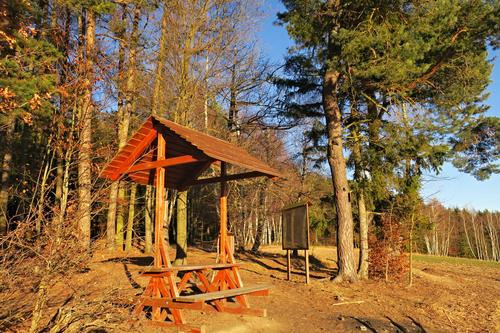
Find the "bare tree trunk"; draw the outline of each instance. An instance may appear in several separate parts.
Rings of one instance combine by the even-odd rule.
[[[42,278],[38,286],[38,290],[35,299],[35,303],[33,308],[32,315],[31,324],[29,332],[31,333],[35,333],[39,331],[40,324],[42,319],[43,309],[45,306],[47,300],[48,276],[46,275],[42,277]]]
[[[409,261],[408,284],[411,288],[413,281],[413,232],[415,221],[414,217],[414,213],[412,212],[410,219],[409,241]]]
[[[121,113],[119,113],[119,126],[118,131],[119,149],[122,149],[127,143],[129,129],[130,119],[135,103],[135,94],[136,68],[137,58],[138,36],[138,30],[141,11],[140,6],[135,6],[134,11],[134,16],[132,24],[132,29],[129,40],[129,59],[127,73],[127,77],[124,96],[125,100],[125,104]],[[125,220],[124,214],[125,210],[125,185],[120,181],[118,188],[118,202],[116,224],[116,248],[123,249],[124,224]],[[126,6],[123,4],[123,12],[126,13]]]
[[[116,33],[119,39],[118,64],[117,68],[118,74],[117,87],[118,92],[117,101],[117,107],[118,133],[122,132],[120,128],[124,105],[123,104],[123,96],[124,92],[123,85],[123,76],[125,57],[125,47],[124,43],[125,35],[125,28],[123,28]],[[106,234],[107,244],[108,248],[112,249],[115,247],[116,227],[117,202],[118,196],[119,181],[114,181],[110,187]],[[126,20],[126,6],[122,5],[121,19],[125,22]]]
[[[176,220],[177,224],[176,229],[176,252],[175,265],[183,265],[187,263],[187,195],[187,191],[178,192],[177,199],[177,209]]]
[[[476,226],[475,212],[472,211],[471,214],[471,223],[473,228],[474,242],[476,249],[477,258],[483,260],[484,258],[482,251],[482,247],[480,245],[480,240],[479,238],[477,224]]]
[[[115,225],[116,219],[117,205],[118,187],[119,181],[114,181],[110,187],[109,202],[107,214],[106,235],[106,244],[109,249],[114,249],[115,245],[115,237],[116,233],[115,231],[116,223]]]
[[[125,247],[125,251],[129,251],[132,249],[133,227],[135,215],[135,203],[137,187],[137,184],[132,184],[130,187],[129,205],[128,216],[127,227],[126,238]]]
[[[368,279],[369,257],[368,234],[368,214],[366,208],[365,198],[364,194],[361,189],[358,195],[358,209],[360,228],[360,254],[359,258],[358,279]]]
[[[354,140],[352,152],[355,165],[354,177],[357,183],[357,199],[358,207],[359,225],[360,249],[358,269],[357,275],[359,279],[367,279],[368,277],[369,256],[368,251],[368,220],[364,189],[364,173],[362,163],[362,159],[361,142],[359,130],[359,127],[356,123],[353,127],[352,133]],[[354,108],[352,108],[352,109],[354,113]]]
[[[6,152],[5,152],[2,160],[0,182],[0,236],[6,233],[8,229],[8,217],[7,212],[9,196],[8,192],[9,186],[9,180],[11,168],[12,154],[11,149],[12,149],[11,145],[12,137],[14,131],[15,125],[14,120],[8,127],[5,134],[5,140],[4,144],[6,148]]]
[[[257,216],[258,216],[255,237],[253,245],[251,251],[254,252],[258,252],[262,242],[263,238],[263,233],[265,225],[266,215],[265,211],[267,198],[267,190],[268,186],[266,181],[266,185],[261,188],[259,198],[259,204]]]
[[[85,67],[86,73],[85,86],[86,88],[84,93],[82,107],[80,111],[79,123],[80,131],[79,141],[80,145],[78,160],[78,184],[79,204],[78,209],[79,225],[82,243],[86,248],[90,248],[91,224],[91,206],[92,202],[91,195],[91,183],[92,179],[91,170],[92,166],[91,155],[91,145],[92,127],[93,105],[92,101],[93,69],[94,64],[93,57],[95,50],[95,19],[94,12],[89,9],[86,14],[87,18],[86,37],[86,56]]]
[[[65,161],[64,170],[62,178],[62,190],[60,204],[58,219],[58,224],[62,225],[65,215],[68,201],[69,191],[69,185],[70,171],[71,161],[73,157],[74,143],[72,139],[70,139],[70,143],[69,147],[66,151],[65,156],[63,160]],[[71,124],[71,130],[69,134],[70,138],[72,138],[75,131],[75,118],[76,116],[74,111],[73,113]],[[75,106],[74,110],[78,109],[75,102]]]
[[[161,33],[159,49],[159,54],[156,63],[155,75],[153,91],[152,102],[152,115],[162,114],[160,106],[160,97],[162,82],[163,75],[163,71],[167,53],[168,22],[168,13],[169,9],[167,5],[167,1],[163,1],[163,11],[161,23]]]
[[[498,261],[499,259],[498,243],[497,236],[497,230],[496,225],[493,220],[493,215],[490,211],[487,215],[487,229],[490,240],[491,249],[492,255],[492,260]]]
[[[166,60],[167,51],[168,23],[168,10],[167,1],[163,1],[163,10],[161,24],[161,33],[159,49],[159,53],[156,62],[155,74],[154,79],[153,94],[151,104],[152,115],[162,115],[160,96],[161,92],[164,65]],[[151,185],[147,185],[145,195],[145,222],[144,220],[145,228],[145,253],[152,253],[152,222],[154,207],[154,197],[153,188]]]
[[[40,236],[41,232],[42,222],[44,220],[45,206],[46,191],[47,183],[52,165],[54,154],[50,150],[50,144],[51,140],[50,139],[47,148],[46,159],[42,177],[37,182],[37,184],[40,184],[40,194],[36,210],[37,210],[37,215],[35,223],[35,227],[37,236]],[[53,155],[50,158],[49,155]]]
[[[55,189],[55,194],[54,192],[55,199],[55,206],[61,205],[60,204],[62,193],[63,180],[62,180],[64,172],[64,168],[63,164],[64,162],[62,156],[62,152],[58,147],[58,151],[57,153],[58,157],[56,163],[56,170]]]
[[[465,235],[466,235],[466,239],[470,250],[474,258],[478,258],[478,257],[474,251],[474,250],[471,244],[469,236],[467,229],[465,214],[465,212],[462,212],[461,215],[463,223]]]
[[[149,254],[152,253],[152,229],[153,209],[153,200],[154,196],[153,191],[153,186],[146,186],[145,201],[145,253]]]

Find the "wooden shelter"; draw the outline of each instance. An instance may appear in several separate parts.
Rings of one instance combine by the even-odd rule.
[[[134,311],[137,316],[145,310],[151,320],[158,325],[167,326],[173,325],[194,332],[201,332],[204,328],[194,327],[186,324],[181,309],[211,310],[242,314],[265,316],[266,310],[249,308],[247,295],[268,295],[268,287],[263,285],[253,286],[244,286],[228,240],[227,231],[227,181],[262,176],[273,178],[279,177],[279,173],[241,148],[227,142],[156,116],[151,116],[146,121],[104,169],[101,175],[111,180],[122,179],[156,187],[156,199],[154,236],[154,267],[142,273],[151,278]],[[165,187],[184,190],[191,186],[209,183],[220,183],[220,205],[219,262],[211,265],[172,266],[168,252],[168,245],[163,242],[162,226],[165,209]],[[213,163],[220,163],[220,176],[207,178],[199,178]],[[240,173],[227,175],[227,164],[232,164],[246,171]],[[177,271],[183,273],[181,280],[176,282]],[[189,294],[188,287],[192,290]]]

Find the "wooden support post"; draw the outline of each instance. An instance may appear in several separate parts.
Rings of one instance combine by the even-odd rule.
[[[290,259],[291,261],[290,254],[290,250],[287,249],[286,252],[287,250],[287,280],[290,280],[291,274],[291,266]]]
[[[226,253],[227,247],[227,181],[223,180],[220,183],[220,242],[219,247],[220,263],[227,263],[227,251]],[[225,162],[221,162],[221,176],[222,180],[226,175],[227,171],[227,167]]]
[[[163,237],[162,232],[164,213],[164,204],[165,182],[165,169],[162,167],[156,167],[156,197],[155,220],[155,240],[154,247],[155,245],[154,267],[157,268],[161,268],[163,264],[167,265],[171,264],[162,262],[163,242]],[[165,158],[165,151],[166,145],[165,140],[162,133],[158,130],[157,149],[157,160],[161,160]]]
[[[309,254],[307,248],[305,251],[305,270],[306,280],[306,284],[309,284],[310,279],[309,278]]]

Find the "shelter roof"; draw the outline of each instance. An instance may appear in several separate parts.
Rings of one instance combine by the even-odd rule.
[[[117,154],[105,167],[101,176],[112,180],[122,178],[142,184],[154,184],[155,172],[156,167],[160,166],[166,168],[166,186],[171,188],[184,189],[192,185],[229,180],[262,176],[273,177],[280,177],[279,173],[267,164],[251,155],[244,149],[228,142],[183,126],[163,118],[155,116],[150,116],[129,140],[125,146],[121,148]],[[230,175],[223,179],[219,177],[197,179],[201,174],[213,163],[219,161],[238,166],[248,172],[235,175]],[[157,162],[156,153],[156,148],[158,132],[162,133],[166,142],[166,155],[164,160]]]

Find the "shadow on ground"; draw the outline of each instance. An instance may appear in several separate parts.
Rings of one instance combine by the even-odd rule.
[[[376,333],[384,332],[403,333],[425,333],[427,332],[421,324],[411,317],[403,318],[397,321],[389,317],[386,317],[387,320],[370,318],[347,316],[345,317],[341,315],[336,318],[338,322],[342,321],[346,321],[346,326],[350,326],[354,325],[356,330],[359,330]]]
[[[107,259],[100,262],[105,263],[110,262],[115,263],[119,263],[130,264],[138,266],[144,266],[142,267],[152,266],[153,264],[154,258],[151,256],[137,256],[133,257],[118,257]]]
[[[245,252],[241,252],[236,255],[238,259],[255,263],[264,268],[271,271],[286,273],[287,272],[286,265],[286,259],[283,255],[267,253],[255,253],[247,251]],[[337,272],[337,268],[331,268],[327,266],[320,260],[313,256],[309,256],[310,268],[310,278],[322,279],[335,276]],[[294,275],[298,275],[305,276],[304,260],[303,256],[291,257],[292,271]],[[279,265],[277,266],[271,264],[273,263]]]

